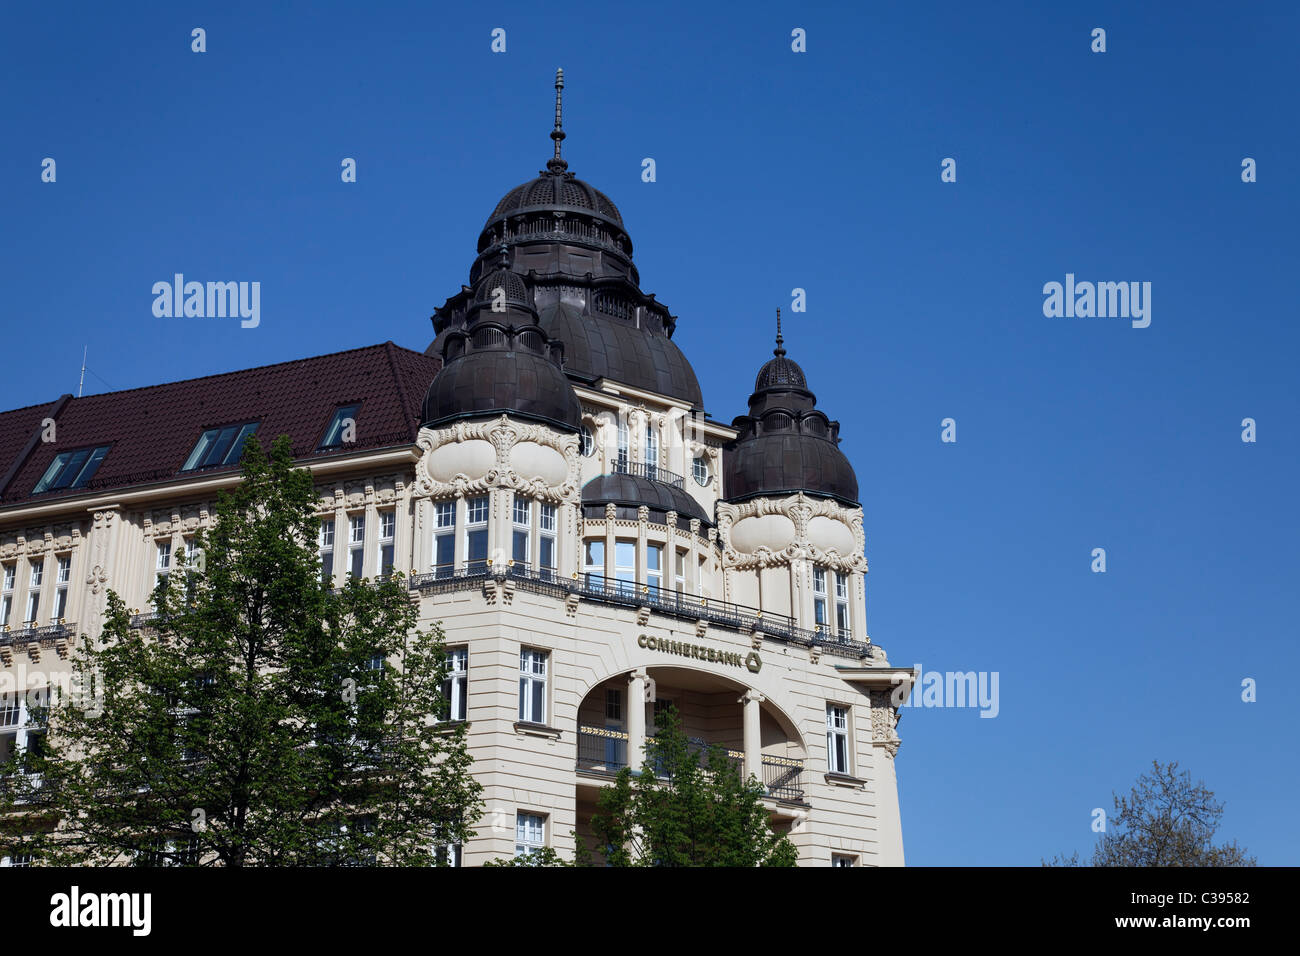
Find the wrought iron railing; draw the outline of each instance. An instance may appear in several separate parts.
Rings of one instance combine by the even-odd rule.
[[[18,628],[8,628],[0,629],[0,645],[18,645],[53,640],[61,638],[70,638],[76,634],[76,623],[57,622],[43,626],[37,626],[26,624]]]
[[[790,758],[764,755],[762,759],[763,783],[769,795],[777,799],[790,802],[803,802],[804,790],[802,777],[804,768],[803,761]]]
[[[651,585],[588,573],[563,576],[553,569],[533,569],[519,562],[510,562],[500,568],[501,575],[530,590],[563,598],[570,594],[605,603],[635,608],[646,607],[658,612],[694,622],[699,620],[744,632],[756,631],[776,640],[808,646],[817,646],[828,652],[846,656],[863,657],[871,655],[871,644],[838,637],[830,627],[813,630],[799,627],[793,617],[704,596],[699,596]],[[409,588],[428,594],[449,593],[477,586],[495,575],[493,567],[484,562],[462,568],[446,565],[409,577]]]
[[[628,765],[629,734],[623,731],[580,724],[577,735],[577,769],[584,772],[613,775]],[[762,755],[762,782],[768,796],[781,801],[799,803],[803,802],[805,792],[803,782],[804,764],[802,760],[771,755]],[[702,766],[712,744],[701,738],[689,737],[687,743],[689,751],[700,755]],[[744,752],[725,748],[723,754],[727,764],[743,774]],[[655,759],[652,737],[647,766],[659,776],[664,776],[663,766]]]
[[[628,764],[629,735],[625,732],[611,729],[584,725],[579,727],[577,738],[577,769],[589,772],[615,774]]]
[[[678,488],[684,488],[684,480],[682,476],[658,465],[641,462],[628,462],[620,456],[615,461],[612,471],[616,474],[626,474],[668,484]]]

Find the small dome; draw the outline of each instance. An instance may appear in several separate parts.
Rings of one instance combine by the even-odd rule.
[[[563,161],[551,160],[547,170],[540,171],[538,177],[512,189],[498,202],[487,222],[492,223],[503,217],[543,209],[573,210],[597,215],[622,227],[623,221],[617,207],[606,195],[565,170]]]
[[[433,426],[458,418],[485,417],[507,414],[536,420],[575,432],[580,429],[580,403],[559,365],[547,356],[520,348],[490,348],[474,349],[448,360],[430,385],[422,408],[422,424]]]
[[[792,360],[785,357],[783,349],[779,349],[778,353],[763,365],[756,378],[755,392],[776,387],[807,388],[806,376],[800,366]]]
[[[484,277],[477,285],[472,303],[474,305],[491,304],[495,298],[497,289],[503,289],[506,305],[516,305],[531,309],[531,297],[524,281],[519,275],[505,268],[498,268]]]
[[[858,501],[858,484],[854,470],[838,447],[838,425],[817,409],[815,396],[808,388],[805,374],[798,364],[787,357],[780,332],[779,311],[775,355],[762,366],[748,404],[748,413],[732,422],[738,433],[736,440],[724,448],[723,487],[726,498],[732,501],[764,495],[774,496],[801,492],[834,498],[853,505]]]
[[[588,481],[582,489],[582,502],[584,506],[602,506],[609,503],[625,507],[635,508],[645,505],[654,513],[665,516],[670,510],[685,519],[697,518],[708,525],[712,523],[702,506],[686,491],[674,485],[628,474],[617,473],[598,476]]]
[[[858,503],[858,484],[853,468],[841,451],[829,440],[798,432],[776,432],[753,436],[724,451],[724,488],[728,501],[764,495],[773,496],[801,492],[830,497],[852,504]]]

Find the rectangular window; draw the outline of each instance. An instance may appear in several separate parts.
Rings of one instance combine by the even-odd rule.
[[[86,485],[95,473],[109,450],[109,446],[97,446],[57,454],[33,490],[33,494],[65,488],[80,488]]]
[[[615,579],[619,590],[631,593],[635,591],[636,577],[636,540],[616,540],[615,555]]]
[[[626,472],[629,458],[629,436],[626,417],[620,414],[617,432],[617,454],[615,471]]]
[[[679,549],[676,555],[675,584],[675,588],[678,595],[682,595],[686,593],[686,575],[687,551]]]
[[[234,464],[239,461],[245,441],[256,432],[259,423],[252,422],[225,426],[204,431],[181,469],[183,471]]]
[[[646,583],[652,588],[661,588],[663,575],[662,558],[663,551],[662,546],[648,543],[646,551]]]
[[[71,578],[71,555],[58,555],[57,561],[55,607],[52,617],[53,621],[60,621],[66,616],[68,596],[68,589]]]
[[[827,625],[827,606],[826,573],[822,568],[814,567],[813,572],[814,620],[819,630]]]
[[[836,612],[836,625],[838,638],[845,641],[850,640],[852,635],[849,613],[848,592],[848,577],[841,573],[835,573]]]
[[[657,479],[658,453],[658,437],[652,425],[647,424],[645,439],[645,452],[646,478]]]
[[[364,564],[365,526],[365,515],[349,516],[349,573],[356,578],[363,578]]]
[[[538,564],[544,576],[549,578],[556,566],[556,541],[557,519],[556,506],[551,504],[539,504]]]
[[[40,600],[40,589],[42,585],[44,566],[43,559],[30,560],[30,571],[26,623],[34,623],[37,619]]]
[[[462,867],[462,848],[460,844],[437,844],[434,849],[435,866]]]
[[[545,816],[519,811],[517,817],[515,857],[521,857],[528,856],[541,850],[545,845]]]
[[[584,542],[584,571],[587,576],[586,581],[587,586],[592,587],[598,586],[602,582],[605,571],[605,539],[591,539]]]
[[[467,499],[466,555],[468,571],[486,571],[488,564],[489,514],[489,496]]]
[[[395,543],[395,511],[387,510],[379,513],[380,525],[380,574],[386,577],[392,573],[394,565]]]
[[[198,547],[193,537],[186,537],[184,541],[184,554],[186,590],[186,600],[192,605],[196,599],[197,595],[198,578],[201,571],[199,564],[200,560]]]
[[[848,855],[838,854],[832,854],[832,867],[852,867],[856,865],[856,857]]]
[[[10,624],[14,595],[16,572],[16,564],[4,564],[0,570],[0,611],[0,630],[7,628]]]
[[[434,528],[433,570],[439,577],[454,575],[454,563],[456,502],[436,502],[434,506],[433,522]]]
[[[617,688],[606,688],[606,720],[619,723],[623,720],[622,695],[622,691]]]
[[[335,519],[326,519],[321,522],[318,547],[322,570],[322,582],[327,585],[332,585],[334,564],[335,528]]]
[[[848,708],[828,704],[826,710],[828,768],[831,773],[849,774],[848,723]]]
[[[547,717],[546,699],[547,695],[547,674],[548,652],[524,648],[521,652],[520,659],[519,699],[519,721],[537,724],[545,724]]]
[[[461,647],[447,650],[447,675],[443,682],[444,707],[440,720],[463,721],[467,719],[468,649]]]
[[[317,450],[322,450],[341,447],[345,444],[355,441],[356,421],[356,414],[360,407],[360,403],[337,407],[334,413]]]
[[[516,496],[513,501],[512,516],[512,549],[511,556],[516,565],[528,566],[530,551],[529,546],[531,530],[531,501],[527,499]]]

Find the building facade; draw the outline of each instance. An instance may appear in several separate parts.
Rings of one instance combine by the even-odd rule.
[[[549,845],[568,857],[575,832],[595,847],[589,824],[599,791],[623,765],[640,769],[643,743],[670,704],[694,741],[722,746],[765,786],[772,823],[798,846],[800,865],[902,865],[903,853],[896,775],[898,706],[910,687],[911,669],[895,668],[867,635],[863,515],[854,471],[837,446],[839,425],[818,408],[803,371],[786,353],[778,324],[775,353],[759,370],[746,412],[727,426],[708,416],[695,372],[672,338],[677,318],[641,287],[630,239],[614,202],[567,170],[557,81],[554,154],[537,177],[505,194],[481,230],[467,284],[435,311],[433,340],[424,353],[383,345],[148,388],[54,401],[0,414],[0,661],[6,694],[0,702],[0,758],[32,745],[28,696],[66,682],[75,635],[98,632],[111,588],[149,625],[149,593],[211,521],[217,493],[237,481],[239,452],[246,435],[290,435],[297,461],[312,472],[320,496],[322,573],[334,580],[402,571],[419,601],[421,624],[441,623],[449,646],[451,719],[464,720],[487,810],[474,840],[457,852],[467,866]]]

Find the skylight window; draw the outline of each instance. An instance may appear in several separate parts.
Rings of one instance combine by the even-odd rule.
[[[207,430],[201,435],[196,445],[181,470],[185,471],[238,463],[245,442],[257,429],[259,422],[252,422],[225,426]]]
[[[111,446],[100,446],[59,453],[55,458],[32,492],[37,493],[67,488],[82,488],[93,476]]]
[[[320,450],[340,447],[355,440],[356,415],[360,407],[360,403],[337,407],[318,449]]]

